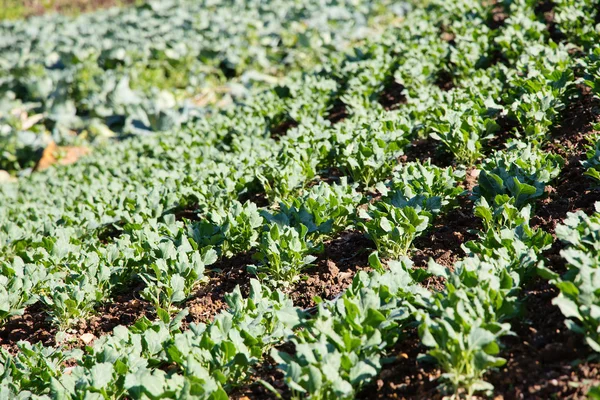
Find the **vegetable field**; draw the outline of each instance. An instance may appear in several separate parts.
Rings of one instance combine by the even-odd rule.
[[[68,17],[53,14],[0,24],[0,399],[282,399],[600,398],[600,5],[597,0],[437,0],[400,2],[388,0],[202,0],[164,0]]]

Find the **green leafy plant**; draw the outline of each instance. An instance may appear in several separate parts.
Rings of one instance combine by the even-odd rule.
[[[445,291],[438,295],[432,309],[419,314],[420,318],[419,332],[422,342],[431,349],[427,355],[437,361],[444,371],[442,378],[453,393],[460,394],[463,390],[469,396],[478,391],[490,392],[494,387],[483,380],[483,375],[488,369],[504,365],[506,361],[498,356],[499,348],[498,339],[502,336],[510,333],[510,324],[501,322],[505,317],[513,313],[515,300],[514,294],[515,282],[504,264],[503,260],[482,261],[474,256],[454,265],[454,272],[430,262],[430,271],[447,279]]]
[[[461,104],[452,104],[453,107],[444,106],[435,110],[435,120],[432,124],[433,132],[429,135],[433,138],[442,142],[455,157],[458,162],[468,165],[471,165],[483,155],[481,151],[483,143],[492,137],[499,127],[493,119],[486,115],[487,109],[481,101],[475,102],[471,100],[465,102],[461,97],[455,101]]]
[[[59,348],[46,347],[40,343],[34,344],[22,341],[17,344],[19,350],[18,354],[13,355],[4,349],[0,349],[0,373],[2,377],[0,384],[0,394],[10,396],[6,398],[30,397],[34,393],[48,393],[53,381],[62,375],[64,363],[79,361],[83,355],[80,349],[67,350]]]
[[[461,187],[457,186],[457,180],[463,176],[462,171],[455,171],[451,168],[442,168],[432,165],[429,160],[423,163],[413,162],[403,164],[394,171],[392,178],[384,183],[378,184],[376,187],[386,201],[398,207],[402,207],[408,205],[425,209],[434,214],[440,213],[442,209],[451,206],[463,191]]]
[[[556,234],[559,239],[570,247],[584,251],[592,255],[600,255],[600,203],[595,203],[596,212],[590,215],[588,215],[581,210],[573,213],[567,213],[567,217],[556,228]]]
[[[109,270],[106,267],[96,271],[91,267],[88,273],[69,276],[65,281],[60,280],[50,281],[48,293],[42,296],[42,300],[49,309],[51,318],[61,331],[66,330],[82,320],[88,318],[93,312],[95,307],[107,299],[110,276]]]
[[[397,163],[396,158],[403,154],[404,147],[408,144],[407,133],[402,129],[396,129],[392,124],[388,124],[377,121],[370,125],[364,123],[357,126],[349,123],[340,132],[336,132],[335,160],[338,167],[355,182],[359,183],[367,187],[390,176]]]
[[[32,264],[25,264],[21,258],[17,257],[10,263],[3,263],[0,276],[0,324],[5,320],[15,315],[22,315],[27,306],[36,302],[38,298],[36,294],[41,286],[47,278],[45,270]]]
[[[430,213],[410,206],[399,207],[383,202],[378,202],[375,206],[371,205],[367,212],[363,213],[364,222],[359,222],[359,226],[365,232],[366,236],[374,242],[379,252],[386,257],[395,258],[407,254],[414,239],[422,233],[428,226],[431,215]]]
[[[524,77],[516,79],[512,95],[513,102],[509,111],[520,124],[525,135],[533,140],[542,140],[547,134],[552,123],[558,118],[560,111],[565,108],[565,100],[570,93],[575,82],[572,69],[566,60],[561,64],[557,65],[551,70],[540,64],[538,74],[533,77]],[[563,52],[559,57],[569,57]]]
[[[212,211],[201,221],[188,226],[188,235],[193,238],[196,243],[203,246],[214,246],[220,254],[226,257],[232,257],[232,256],[249,250],[253,248],[258,244],[259,230],[263,223],[263,219],[260,215],[256,205],[254,203],[248,202],[243,205],[235,200],[227,210],[223,209]]]
[[[558,155],[545,152],[531,145],[520,142],[512,142],[506,151],[496,153],[483,164],[479,177],[478,184],[474,190],[475,195],[486,198],[488,202],[493,202],[496,196],[507,194],[515,199],[515,206],[519,208],[544,194],[545,186],[553,179],[557,177],[564,163],[563,159]]]
[[[273,350],[271,354],[285,374],[284,380],[292,392],[294,398],[335,399],[352,399],[361,387],[378,373],[382,364],[381,353],[396,342],[401,335],[402,329],[409,327],[413,321],[412,315],[416,307],[421,307],[428,297],[428,293],[414,283],[409,272],[412,264],[407,258],[397,262],[390,262],[389,271],[367,275],[361,272],[356,275],[350,288],[338,299],[331,303],[321,302],[318,307],[317,314],[303,324],[303,329],[287,338],[295,347],[295,353],[291,354],[282,350]]]
[[[565,322],[568,328],[585,336],[586,343],[596,352],[600,352],[600,296],[597,289],[600,281],[600,238],[598,234],[600,225],[600,203],[596,203],[596,212],[589,216],[582,211],[569,214],[562,224],[558,225],[556,229],[556,236],[567,246],[560,254],[567,264],[567,271],[562,276],[547,268],[538,269],[541,275],[552,282],[560,291],[559,295],[553,300],[553,304],[557,305],[567,319]]]
[[[596,138],[590,140],[592,143],[592,145],[587,146],[586,156],[586,160],[582,161],[582,164],[585,169],[584,175],[589,177],[593,179],[596,183],[600,183],[600,138],[596,137]]]
[[[273,223],[262,233],[260,244],[255,258],[261,263],[255,266],[253,265],[248,267],[250,271],[254,273],[262,280],[270,280],[275,284],[289,285],[299,279],[301,271],[312,264],[317,259],[313,254],[319,252],[323,246],[316,246],[306,238],[308,231],[307,226],[301,225],[296,229],[289,226]]]
[[[307,228],[307,237],[314,241],[320,241],[329,236],[342,230],[352,223],[357,207],[364,197],[357,192],[354,185],[349,185],[344,177],[340,183],[331,185],[322,183],[307,190],[302,196],[290,198],[281,202],[276,213],[262,212],[268,221],[295,227],[302,225]]]
[[[561,256],[566,260],[568,271],[563,277],[548,269],[540,269],[541,275],[552,282],[560,291],[559,295],[551,302],[559,308],[566,319],[565,324],[571,330],[580,334],[584,335],[586,343],[596,352],[600,352],[600,296],[597,289],[600,282],[600,261],[597,255],[573,248],[561,251]]]
[[[141,293],[142,297],[150,302],[157,308],[171,310],[173,305],[180,303],[187,299],[204,275],[205,267],[217,261],[216,251],[210,247],[204,248],[200,251],[188,249],[181,245],[177,248],[170,242],[163,242],[159,248],[163,257],[158,259],[150,265],[147,272],[141,275],[146,285]]]

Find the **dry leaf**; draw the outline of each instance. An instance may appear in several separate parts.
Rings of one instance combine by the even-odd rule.
[[[44,150],[41,158],[38,162],[34,170],[37,171],[41,171],[48,168],[54,164],[67,165],[74,163],[81,157],[90,153],[90,149],[86,147],[68,146],[57,146],[55,142],[51,142]]]
[[[90,333],[85,333],[80,336],[81,341],[85,343],[87,345],[91,343],[96,337],[92,334]]]
[[[27,116],[26,112],[25,115],[21,117],[22,120],[21,125],[21,129],[24,130],[28,130],[39,122],[44,118],[43,114],[36,114],[31,116]]]
[[[8,172],[4,170],[0,170],[0,183],[13,182],[15,182],[17,179],[9,174]]]

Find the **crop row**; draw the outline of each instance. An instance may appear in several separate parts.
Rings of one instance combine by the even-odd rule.
[[[27,21],[3,22],[0,26],[1,43],[0,74],[0,169],[16,171],[33,167],[40,151],[52,140],[60,144],[101,144],[111,137],[165,131],[175,128],[192,116],[208,112],[204,105],[246,96],[254,88],[278,81],[283,72],[310,67],[333,52],[340,51],[374,31],[374,26],[401,17],[405,8],[400,5],[392,6],[389,1],[360,2],[261,2],[169,0],[149,2],[139,7],[107,10],[74,18],[52,15],[32,18]]]
[[[191,154],[170,154],[183,152],[181,138],[168,148],[163,137],[158,146],[165,151],[154,155],[154,145],[149,151],[148,168],[140,168],[139,148],[147,149],[150,145],[142,140],[126,142],[138,156],[134,165],[113,159],[123,170],[118,171],[105,164],[112,155],[104,154],[94,176],[90,176],[89,163],[68,169],[67,174],[84,174],[92,178],[88,186],[59,174],[56,180],[44,177],[43,182],[55,192],[77,182],[77,188],[69,191],[67,199],[49,195],[50,207],[41,210],[39,202],[30,215],[23,215],[22,199],[16,200],[13,214],[7,206],[8,222],[4,229],[9,239],[7,259],[17,258],[5,273],[15,279],[12,305],[6,309],[6,316],[22,311],[22,307],[47,293],[52,293],[57,299],[46,298],[46,304],[54,308],[62,327],[68,326],[73,317],[84,317],[94,305],[107,298],[111,281],[128,282],[132,273],[142,278],[155,293],[146,295],[158,306],[181,301],[189,294],[194,282],[201,278],[204,266],[215,258],[207,248],[204,257],[180,260],[175,249],[183,245],[190,252],[211,243],[199,234],[191,247],[181,243],[181,227],[171,226],[175,221],[168,212],[178,205],[192,202],[200,211],[216,214],[235,203],[237,197],[257,186],[271,200],[288,197],[299,186],[317,176],[319,170],[337,168],[357,183],[368,186],[390,175],[399,156],[419,126],[416,121],[410,128],[408,117],[420,103],[407,100],[405,107],[395,112],[384,112],[385,120],[380,123],[382,109],[374,102],[373,116],[352,115],[354,110],[368,111],[373,106],[352,99],[369,99],[391,75],[403,70],[401,57],[396,61],[389,59],[386,41],[361,60],[350,59],[340,66],[335,78],[355,83],[332,93],[337,84],[329,77],[300,77],[300,82],[294,82],[257,97],[254,104],[244,104],[235,118],[225,111],[223,117],[200,123],[199,131],[186,145]],[[406,251],[407,245],[400,236],[407,234],[391,227],[407,221],[401,231],[422,231],[427,218],[395,209],[376,209],[369,212],[373,219],[365,224],[366,233],[377,245],[386,247],[386,255],[396,256]],[[228,128],[256,114],[257,131],[273,120],[291,118],[301,125],[278,142],[259,134],[251,139],[235,137]],[[334,126],[322,121],[323,129],[315,132],[314,113],[324,114],[336,95],[343,99],[351,117]],[[111,223],[128,234],[119,233],[114,244],[106,244],[98,230],[111,229]],[[262,263],[276,264],[281,279],[286,274],[277,255],[262,252]],[[299,239],[291,231],[283,236],[307,253],[311,245],[306,243],[304,232]],[[256,151],[259,155],[245,153],[240,161],[240,154],[248,140],[265,144]],[[263,236],[262,245],[268,247],[279,241],[279,228],[274,228],[270,236]],[[470,121],[483,127],[495,125],[488,115],[470,117]],[[382,81],[358,85],[362,76],[370,75],[377,69]],[[24,282],[22,261],[37,266],[38,272],[27,271],[33,282]],[[447,102],[454,106],[457,97],[471,93],[469,87],[454,92]],[[102,205],[95,194],[108,187],[114,190]],[[67,215],[56,203],[57,199],[75,207]],[[447,114],[436,113],[437,108],[423,111],[424,116],[432,114],[443,121]],[[27,230],[16,241],[27,222],[36,230],[29,239]],[[31,292],[31,287],[45,281],[53,282]],[[164,249],[157,247],[164,241],[177,244]],[[180,270],[179,278],[171,282],[173,270]],[[496,82],[491,80],[481,89],[490,90]],[[64,303],[70,299],[81,305],[77,308]],[[440,89],[430,84],[439,97],[445,97]],[[406,201],[402,194],[396,201],[396,207]],[[202,146],[195,145],[196,137],[207,142]],[[160,180],[157,168],[162,168],[166,176]],[[220,149],[224,140],[230,141],[229,148]],[[63,292],[65,280],[70,282],[70,290]],[[469,148],[468,141],[453,147]],[[392,64],[401,64],[397,71],[390,69]],[[252,221],[252,216],[242,215],[240,219]],[[442,121],[433,128],[439,134]],[[29,185],[32,195],[40,190]],[[167,219],[165,228],[157,219]],[[250,227],[260,232],[262,224]],[[31,299],[23,299],[19,293],[28,294]],[[17,194],[25,198],[27,193],[22,190]],[[51,223],[59,217],[62,224]],[[239,250],[250,250],[247,244]],[[50,222],[39,221],[38,215]],[[222,170],[227,162],[232,166]],[[312,129],[305,131],[309,122]],[[210,133],[215,140],[205,137]],[[103,219],[94,221],[95,215]]]
[[[60,329],[67,329],[109,299],[115,287],[143,281],[142,297],[154,306],[160,321],[141,320],[130,327],[120,327],[81,352],[21,343],[17,354],[2,353],[3,375],[0,392],[9,397],[37,395],[67,398],[227,398],[227,393],[248,381],[268,353],[284,373],[290,396],[320,399],[351,398],[381,370],[384,357],[409,329],[417,327],[422,344],[429,348],[427,356],[440,367],[445,388],[456,394],[491,393],[493,387],[484,380],[486,372],[505,363],[499,355],[502,337],[511,334],[511,321],[519,312],[519,290],[538,273],[552,281],[562,292],[555,302],[562,309],[570,328],[584,335],[589,346],[598,352],[597,233],[600,213],[590,217],[581,212],[568,217],[555,233],[568,247],[562,252],[569,269],[562,277],[544,266],[543,253],[554,241],[549,233],[529,227],[537,202],[564,165],[563,157],[545,151],[547,138],[582,82],[596,92],[598,70],[594,31],[588,29],[595,16],[592,2],[555,1],[552,30],[546,28],[536,2],[518,1],[486,5],[466,0],[452,3],[433,1],[425,8],[416,7],[404,22],[346,54],[334,52],[311,73],[289,74],[282,83],[167,135],[133,138],[99,150],[74,165],[37,174],[0,188],[6,222],[0,225],[2,283],[11,290],[0,292],[2,319],[24,311],[25,306],[41,300]],[[294,306],[286,295],[328,238],[346,229],[358,229],[370,239],[377,250],[369,258],[373,272],[357,274],[349,288],[334,300],[317,299],[316,314]],[[456,182],[473,166],[480,172],[471,196],[482,227],[476,240],[464,243],[465,258],[447,268],[430,261],[428,270],[414,269],[409,259],[412,240],[426,232],[435,216],[454,206],[461,191]],[[187,311],[178,309],[199,285],[212,262],[252,250],[257,262],[247,268],[258,277],[247,299],[238,288],[227,297],[228,307],[210,323],[180,327]],[[404,154],[409,157],[422,140],[439,143],[436,149],[452,158],[453,167],[440,168],[427,162],[398,162]],[[395,83],[403,88],[397,102],[387,111],[380,101]],[[592,144],[585,165],[587,175],[597,179],[597,145]],[[444,289],[429,291],[418,283],[433,276],[444,278]],[[331,116],[342,107],[344,118],[339,122]],[[41,198],[34,183],[47,189],[47,197]],[[574,60],[572,46],[581,46],[578,60]]]

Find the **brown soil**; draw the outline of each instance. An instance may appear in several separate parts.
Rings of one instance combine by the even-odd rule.
[[[382,92],[379,95],[378,101],[384,108],[389,111],[397,109],[402,104],[406,103],[406,98],[403,94],[404,86],[392,79],[384,88]]]
[[[271,127],[270,131],[272,139],[278,139],[286,134],[289,130],[298,126],[298,122],[290,118],[289,118],[276,125]]]
[[[320,171],[320,175],[308,183],[307,187],[312,187],[317,185],[323,182],[330,184],[337,183],[339,184],[341,178],[345,176],[343,172],[339,168],[335,167],[331,167],[326,170]]]
[[[23,315],[19,316],[15,316],[8,320],[4,325],[0,327],[0,346],[5,349],[13,353],[17,351],[17,342],[22,340],[26,341],[43,343],[45,345],[54,345],[56,330],[47,319],[47,315],[41,303],[36,303],[26,309]]]
[[[474,202],[467,197],[477,183],[478,169],[471,168],[466,173],[462,186],[467,192],[463,195],[458,197],[456,207],[446,212],[442,213],[441,217],[434,221],[433,225],[426,234],[416,239],[413,245],[415,249],[412,259],[417,267],[427,267],[427,263],[430,258],[443,266],[450,267],[465,255],[459,245],[478,238],[476,232],[482,229],[481,222],[473,213]]]
[[[501,352],[501,356],[508,360],[503,368],[489,373],[486,378],[495,386],[495,392],[505,399],[585,398],[585,394],[591,385],[600,383],[600,363],[585,360],[592,352],[585,346],[581,337],[568,330],[564,323],[564,318],[559,309],[550,303],[557,294],[557,289],[544,280],[537,279],[523,289],[523,316],[514,319],[512,327],[517,336],[506,336],[502,341],[505,347]]]
[[[567,212],[582,210],[586,212],[593,211],[595,202],[600,200],[600,191],[592,186],[592,181],[583,175],[585,171],[580,162],[585,159],[585,147],[590,136],[598,133],[592,126],[600,120],[599,110],[600,102],[589,93],[589,89],[580,87],[580,95],[565,112],[562,122],[553,130],[551,139],[548,143],[545,150],[561,155],[566,161],[560,175],[547,189],[549,196],[537,203],[535,215],[532,219],[532,226],[542,228],[553,234],[555,228],[566,216]]]
[[[510,139],[514,137],[514,130],[518,125],[517,121],[510,119],[507,117],[497,117],[496,122],[500,127],[499,131],[495,133],[493,138],[488,141],[485,145],[486,150],[501,150],[504,148],[504,144]]]
[[[578,160],[568,162],[562,172],[557,179],[554,186],[548,186],[546,190],[550,195],[537,203],[537,208],[536,215],[532,217],[531,225],[535,228],[540,227],[549,232],[553,233],[556,227],[566,216],[567,212],[573,212],[581,209],[587,213],[594,211],[594,203],[600,200],[600,191],[597,189],[591,189],[590,182],[583,174],[584,170],[580,165]]]
[[[249,201],[255,203],[257,207],[268,207],[271,203],[263,189],[262,190],[262,186],[260,189],[256,188],[252,188],[239,196],[238,201],[242,203]]]
[[[477,238],[476,232],[480,227],[480,221],[473,214],[473,202],[465,197],[459,199],[459,207],[451,210],[435,221],[430,231],[425,235],[420,237],[415,240],[413,246],[415,250],[411,257],[414,263],[415,267],[426,268],[430,259],[445,267],[452,268],[455,262],[466,256],[461,248],[461,244]],[[431,289],[442,290],[444,286],[443,280],[437,277],[432,277],[423,282],[424,286]]]
[[[455,87],[452,76],[448,71],[444,70],[440,70],[437,76],[435,83],[438,87],[444,91],[449,91]]]
[[[111,299],[110,303],[104,304],[97,310],[96,314],[91,317],[86,321],[81,321],[77,329],[79,334],[90,333],[97,337],[110,333],[116,326],[121,325],[130,326],[143,316],[153,320],[155,315],[154,311],[150,304],[140,298],[139,293],[144,287],[144,283],[139,283],[137,286],[123,289]]]
[[[564,41],[566,37],[558,28],[557,24],[555,20],[554,2],[551,0],[545,0],[539,2],[535,9],[535,13],[537,14],[539,19],[546,24],[546,29],[548,32],[551,39],[556,43]]]
[[[509,16],[504,7],[497,1],[494,3],[496,4],[491,11],[491,17],[488,22],[488,26],[492,29],[498,29],[502,27],[505,23],[505,21]]]
[[[370,269],[368,259],[373,244],[360,232],[344,232],[338,237],[326,243],[324,253],[320,255],[315,267],[305,271],[306,279],[299,282],[289,294],[297,307],[305,309],[315,306],[313,298],[318,296],[324,299],[332,299],[344,291],[351,283],[353,278],[357,271]]]
[[[434,164],[439,167],[447,167],[452,165],[453,158],[451,154],[443,151],[442,147],[438,145],[439,142],[431,138],[427,138],[425,139],[417,139],[413,141],[405,151],[405,155],[401,156],[399,160],[401,162],[412,162],[417,161],[424,162],[429,159]]]
[[[118,238],[123,232],[122,225],[124,225],[120,222],[115,222],[117,223],[106,224],[99,227],[96,231],[96,233],[99,239],[103,244],[107,244],[114,241],[114,239]]]
[[[198,221],[201,219],[200,212],[200,208],[197,202],[192,204],[188,204],[184,206],[180,206],[168,211],[168,212],[164,214],[174,214],[176,219],[176,220],[180,221],[184,220],[191,221]]]
[[[291,398],[291,393],[284,381],[284,374],[281,370],[277,368],[277,363],[268,355],[263,358],[263,362],[256,367],[250,381],[228,394],[230,399],[235,400],[277,400],[279,397],[266,388],[260,381],[264,381],[271,385],[279,394],[282,398],[287,399]]]
[[[363,388],[361,392],[355,397],[358,399],[442,399],[436,387],[440,384],[437,380],[441,373],[433,364],[417,361],[419,354],[424,354],[428,351],[421,343],[415,329],[407,331],[407,337],[401,338],[388,356],[394,361],[384,364],[379,376],[370,384]]]
[[[216,314],[225,309],[227,305],[224,298],[225,294],[230,293],[239,285],[241,291],[244,296],[248,296],[250,288],[250,280],[252,277],[247,271],[246,266],[257,263],[252,258],[252,254],[248,253],[244,253],[231,258],[222,260],[211,266],[213,271],[207,274],[208,278],[208,282],[201,284],[198,290],[193,297],[183,305],[189,308],[188,322],[210,322]]]
[[[326,118],[333,124],[335,124],[345,119],[349,116],[348,112],[347,107],[339,98],[334,103]]]

